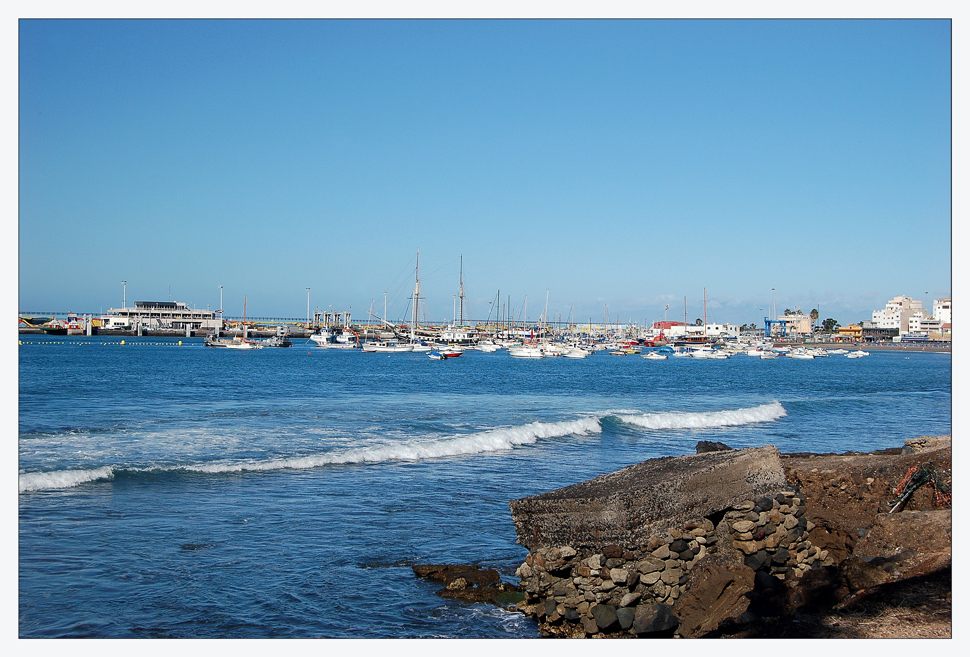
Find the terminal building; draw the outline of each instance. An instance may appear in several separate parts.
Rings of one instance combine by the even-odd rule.
[[[136,301],[134,306],[117,309],[111,308],[101,319],[101,327],[107,329],[136,330],[139,326],[143,329],[200,330],[213,330],[221,327],[222,321],[217,315],[216,311],[192,309],[182,302]]]

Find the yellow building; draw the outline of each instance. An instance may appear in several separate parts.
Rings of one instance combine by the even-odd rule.
[[[857,324],[852,324],[846,327],[839,327],[838,332],[840,337],[856,340],[860,340],[862,336],[862,327]]]

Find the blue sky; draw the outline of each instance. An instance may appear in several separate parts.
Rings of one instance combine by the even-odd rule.
[[[515,313],[537,319],[549,298],[549,318],[641,320],[677,319],[702,317],[705,288],[710,322],[760,323],[773,299],[778,309],[815,307],[844,324],[867,318],[896,294],[928,301],[951,293],[951,23],[944,20],[681,20],[49,21],[22,20],[19,31],[19,310],[101,312],[121,305],[124,279],[129,300],[176,300],[216,310],[222,285],[226,315],[261,316],[304,318],[309,306],[383,315],[384,291],[390,320],[404,316],[414,280],[415,254],[420,248],[425,320],[451,320],[463,259],[467,318],[485,319],[497,294]]]

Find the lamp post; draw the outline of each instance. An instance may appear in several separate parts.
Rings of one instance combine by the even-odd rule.
[[[309,322],[309,318],[310,298],[309,299],[310,288],[308,287],[306,288],[307,294],[307,312],[306,319],[307,325]]]
[[[219,285],[220,293],[220,299],[219,312],[221,316],[223,313],[223,285]]]
[[[126,301],[126,280],[122,280],[123,286],[123,308],[127,308]]]

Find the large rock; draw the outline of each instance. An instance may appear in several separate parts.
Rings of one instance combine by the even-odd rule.
[[[717,514],[744,501],[775,494],[788,488],[777,447],[762,447],[653,459],[577,484],[535,496],[511,501],[510,506],[519,542],[530,550],[548,546],[570,545],[579,550],[593,551],[609,543],[625,546],[645,544],[650,537],[697,519]]]
[[[891,581],[926,575],[951,566],[952,525],[950,508],[930,511],[906,511],[890,514],[878,514],[867,534],[856,542],[853,556],[877,566],[886,573]]]
[[[636,608],[634,621],[632,625],[632,633],[641,636],[671,634],[679,627],[679,621],[672,608],[664,603],[655,603],[640,606]]]
[[[674,605],[674,612],[680,620],[679,634],[684,637],[698,637],[713,632],[724,622],[738,619],[748,608],[750,601],[748,595],[755,587],[755,572],[749,568],[723,558],[709,556],[702,560],[692,569],[684,592]]]

